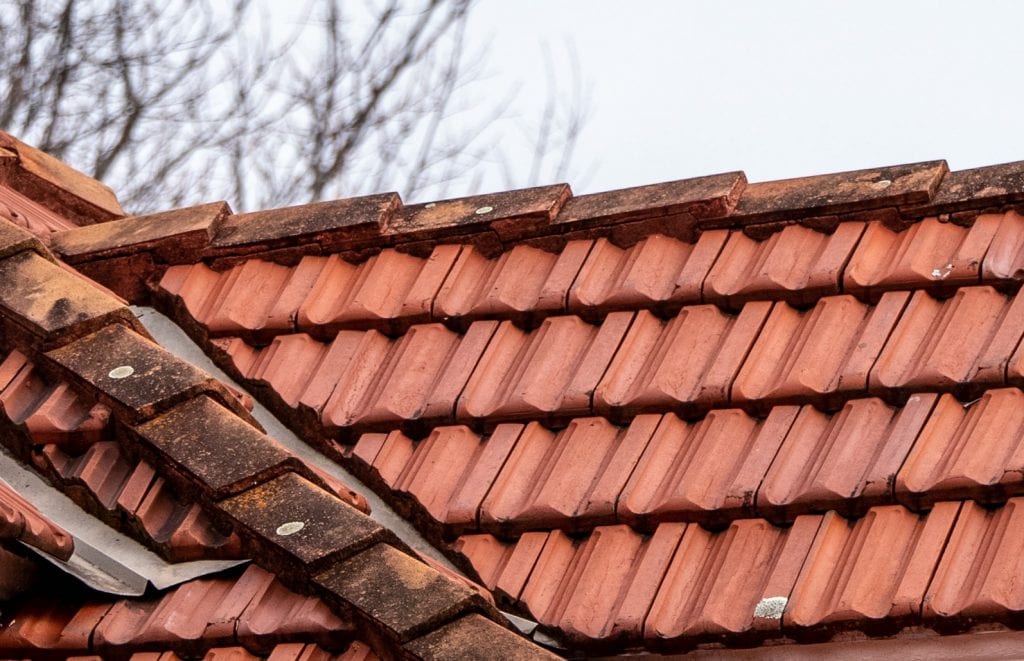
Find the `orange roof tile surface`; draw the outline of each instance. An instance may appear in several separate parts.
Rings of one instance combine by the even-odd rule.
[[[162,637],[159,620],[118,639],[108,614],[79,654],[119,651],[294,658],[370,653],[386,658],[534,658],[550,652],[507,627],[494,605],[537,622],[561,655],[694,652],[759,646],[800,659],[801,650],[927,650],[936,636],[979,658],[1016,639],[1024,607],[1021,583],[1024,486],[1024,293],[1024,164],[951,172],[939,161],[754,184],[738,172],[577,197],[564,184],[407,206],[394,193],[237,215],[222,202],[137,218],[82,218],[81,209],[110,208],[82,181],[50,199],[31,163],[8,162],[0,184],[12,190],[0,246],[0,323],[5,337],[0,390],[13,451],[93,513],[171,559],[252,556],[268,577],[332,610],[359,642],[348,648],[307,631],[260,640],[201,634],[213,626],[197,608],[191,632]],[[170,315],[224,369],[303,440],[354,474],[483,588],[417,558],[395,534],[366,516],[363,496],[326,478],[262,432],[236,394],[152,342],[117,297]],[[155,613],[206,603],[183,587],[160,597]],[[54,258],[79,272],[47,281]],[[45,282],[31,302],[16,292],[19,284]],[[62,228],[17,195],[62,218]],[[37,644],[62,646],[56,629]]]

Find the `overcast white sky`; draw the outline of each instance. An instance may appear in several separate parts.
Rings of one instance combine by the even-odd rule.
[[[945,158],[953,170],[1024,159],[1024,88],[1021,73],[1024,62],[1024,2],[777,2],[754,1],[626,2],[606,0],[481,0],[471,19],[472,38],[487,48],[492,75],[484,81],[500,97],[512,77],[524,81],[519,103],[541,103],[547,90],[541,45],[546,42],[564,65],[566,41],[572,41],[591,91],[590,117],[569,182],[577,194],[740,169],[753,181]],[[594,164],[590,177],[582,172]]]

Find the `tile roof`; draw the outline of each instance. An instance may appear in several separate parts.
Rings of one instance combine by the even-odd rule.
[[[1024,165],[1016,163],[955,173],[940,161],[753,184],[740,172],[576,197],[565,184],[409,206],[392,193],[239,215],[220,203],[92,224],[64,215],[68,228],[54,233],[46,222],[24,223],[66,264],[135,304],[155,304],[195,338],[214,360],[308,442],[354,473],[491,592],[500,606],[527,617],[574,653],[667,652],[780,643],[795,656],[823,641],[948,639],[983,656],[980,629],[1018,630],[1024,599],[1019,591],[1021,464],[1024,310],[1020,290],[1024,243]],[[542,651],[494,624],[500,617],[472,585],[417,559],[389,532],[358,512],[359,495],[326,479],[264,435],[235,395],[152,343],[110,294],[71,274],[74,284],[46,286],[30,306],[11,291],[0,297],[8,357],[40,373],[0,392],[21,432],[18,451],[103,518],[131,528],[162,553],[248,553],[297,592],[314,594],[367,631],[365,641],[379,653],[468,658],[527,658]],[[10,282],[49,282],[51,255],[31,234],[9,229],[0,252]],[[130,474],[144,471],[171,490],[158,508],[123,507]],[[194,512],[187,543],[174,547],[172,529]],[[48,315],[61,292],[73,292],[60,315]],[[293,535],[279,532],[292,521],[304,522]]]

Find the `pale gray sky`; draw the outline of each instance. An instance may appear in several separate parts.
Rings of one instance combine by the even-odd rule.
[[[549,44],[556,59],[565,64],[565,42],[571,39],[591,88],[591,116],[576,158],[578,180],[571,173],[568,178],[577,194],[739,169],[753,181],[943,158],[955,169],[1024,159],[1024,85],[1020,84],[1024,55],[1024,2],[754,2],[619,2],[607,0],[481,0],[471,20],[473,40],[487,48],[490,75],[481,85],[492,85],[498,97],[513,78],[525,81],[518,104],[541,104],[547,89],[541,45]],[[593,163],[597,167],[588,178],[580,173]]]

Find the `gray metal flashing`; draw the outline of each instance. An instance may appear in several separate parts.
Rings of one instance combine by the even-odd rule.
[[[0,479],[32,504],[46,517],[69,533],[74,541],[74,552],[68,561],[63,561],[30,546],[25,547],[98,591],[123,596],[139,596],[145,593],[149,585],[162,590],[198,577],[218,572],[249,562],[248,560],[200,560],[176,563],[169,563],[139,543],[108,526],[88,513],[30,469],[22,465],[4,449],[0,447]]]

